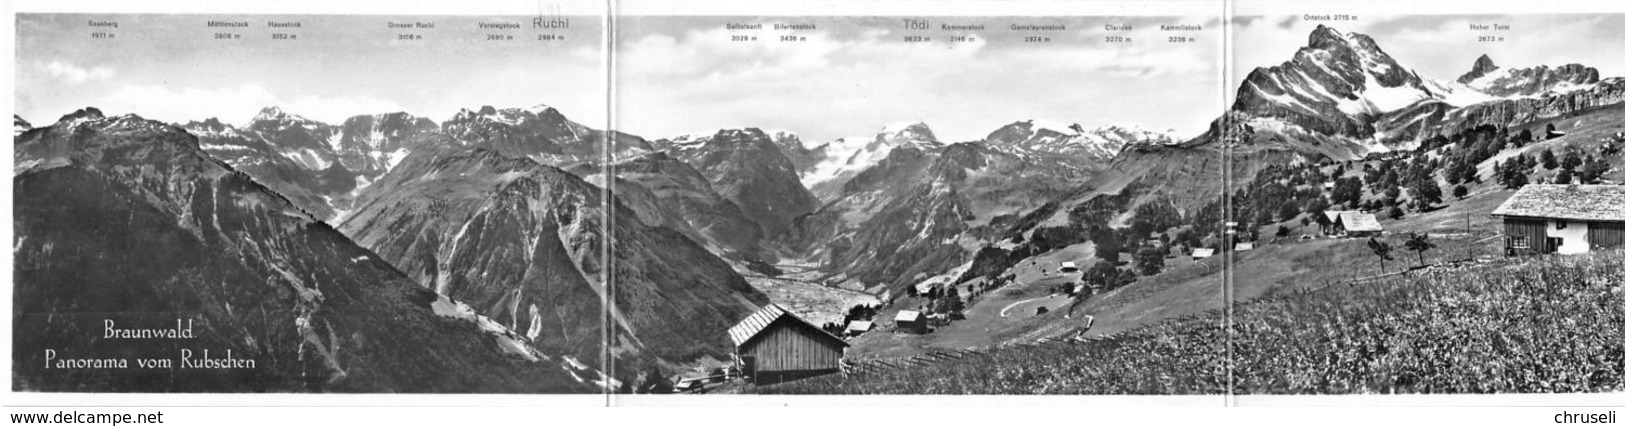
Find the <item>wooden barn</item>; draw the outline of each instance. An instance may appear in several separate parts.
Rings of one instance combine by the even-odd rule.
[[[1375,215],[1356,211],[1329,211],[1325,213],[1330,217],[1330,224],[1324,227],[1322,232],[1328,235],[1342,235],[1352,237],[1360,237],[1379,236],[1384,232]]]
[[[927,331],[927,324],[924,316],[920,311],[903,310],[898,312],[894,319],[897,330],[918,333],[923,333]]]
[[[742,372],[758,384],[772,384],[825,374],[840,372],[840,361],[848,343],[772,303],[739,322],[727,331],[736,346],[736,355]]]
[[[858,336],[873,329],[873,321],[851,321],[844,330],[844,333],[848,336]]]
[[[1551,253],[1568,254],[1585,253],[1596,249],[1625,247],[1625,186],[1613,185],[1526,185],[1492,212],[1492,216],[1503,220],[1505,251],[1508,256]]]
[[[1316,220],[1318,226],[1322,235],[1334,235],[1339,233],[1336,225],[1339,217],[1344,211],[1328,210],[1323,212],[1323,217]]]

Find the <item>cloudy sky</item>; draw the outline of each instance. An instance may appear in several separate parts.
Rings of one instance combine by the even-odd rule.
[[[1625,76],[1625,55],[1618,54],[1625,46],[1625,14],[1517,15],[1359,15],[1359,22],[1339,22],[1326,24],[1343,32],[1355,32],[1371,36],[1381,48],[1401,64],[1427,77],[1450,82],[1468,71],[1479,56],[1487,54],[1502,68],[1512,68],[1579,63],[1597,68],[1603,77]],[[1295,51],[1307,44],[1308,36],[1319,22],[1302,20],[1302,14],[1247,16],[1240,11],[1234,23],[1235,67],[1237,76],[1242,77],[1255,67],[1277,65],[1290,59]],[[1469,23],[1511,25],[1508,31],[1469,31]],[[1491,34],[1504,37],[1506,41],[1490,43],[1479,42],[1477,36]]]
[[[899,17],[822,17],[812,18],[627,16],[617,21],[618,128],[653,139],[741,126],[791,130],[816,143],[842,137],[869,137],[888,123],[924,121],[947,141],[977,140],[1003,124],[1028,119],[1095,126],[1136,125],[1192,137],[1221,112],[1234,88],[1224,86],[1221,42],[1215,16],[1169,17],[929,18],[934,24],[984,24],[987,30],[963,32],[977,41],[948,44],[942,31],[930,31],[931,43],[905,43]],[[177,122],[214,117],[241,124],[267,105],[330,122],[361,114],[403,110],[442,121],[461,108],[553,105],[578,121],[600,128],[606,119],[598,18],[576,16],[566,42],[536,43],[533,30],[507,31],[521,40],[486,43],[476,21],[526,22],[527,17],[253,16],[242,40],[216,42],[204,22],[210,19],[242,19],[246,16],[168,15],[19,15],[16,71],[18,115],[40,125],[83,106]],[[1504,67],[1581,63],[1598,68],[1604,76],[1625,76],[1625,56],[1609,54],[1625,46],[1625,15],[1387,16],[1366,14],[1358,22],[1334,24],[1337,29],[1368,34],[1401,63],[1427,76],[1449,81],[1467,70],[1478,55],[1488,54]],[[1249,15],[1242,9],[1233,29],[1233,70],[1238,77],[1255,67],[1279,64],[1304,45],[1314,25],[1299,14]],[[434,20],[438,26],[422,42],[402,43],[385,21]],[[1203,24],[1197,43],[1171,44],[1162,41],[1168,34],[1151,29],[1162,22]],[[727,31],[725,22],[816,23],[819,31]],[[1067,25],[1067,32],[1047,32],[1050,43],[1025,43],[1010,23]],[[1467,22],[1511,24],[1504,43],[1478,43]],[[271,41],[264,20],[299,20],[298,41]],[[1102,26],[1108,23],[1134,25],[1129,44],[1104,44]],[[86,20],[118,20],[114,41],[92,39]],[[805,35],[806,41],[778,42],[778,36]],[[757,36],[757,42],[732,42],[740,34]]]
[[[720,128],[755,127],[796,131],[806,141],[825,141],[841,137],[870,137],[890,123],[922,121],[946,141],[978,140],[1004,124],[1029,119],[1089,126],[1136,125],[1153,129],[1172,129],[1186,136],[1201,132],[1222,110],[1218,92],[1223,69],[1217,17],[1053,18],[927,18],[933,24],[984,24],[986,30],[965,32],[977,41],[949,44],[940,30],[920,34],[933,37],[929,43],[906,43],[900,18],[821,17],[813,19],[745,17],[627,17],[618,21],[618,119],[622,130],[650,137],[713,132]],[[1196,43],[1169,44],[1155,27],[1159,23],[1204,24]],[[1107,23],[1130,24],[1138,30],[1123,34],[1136,40],[1128,45],[1104,44],[1102,27]],[[1028,33],[1010,31],[1011,23],[1063,24],[1067,31]],[[818,32],[773,31],[771,23],[814,22]],[[759,31],[728,31],[725,22],[760,22],[770,29]],[[779,42],[780,35],[803,34],[807,41]],[[1049,43],[1026,43],[1026,35],[1050,36]],[[731,35],[757,35],[757,42],[734,42]]]
[[[18,15],[16,68],[17,114],[40,126],[83,106],[95,106],[110,114],[135,113],[151,119],[178,122],[216,117],[230,123],[243,123],[265,106],[279,106],[290,112],[334,123],[353,115],[405,111],[443,121],[461,108],[553,105],[577,121],[597,124],[605,122],[601,44],[602,31],[598,17],[573,17],[564,42],[539,42],[527,16],[465,17],[206,15],[54,15]],[[206,23],[210,19],[249,20],[253,27],[239,31],[241,40],[216,41]],[[433,21],[436,29],[417,32],[425,39],[411,42],[396,40],[401,30],[388,28],[387,21]],[[295,41],[272,41],[266,20],[301,21]],[[521,30],[479,31],[476,22],[510,22],[523,24]],[[117,29],[90,28],[88,20],[118,21]],[[485,34],[513,34],[515,41],[484,41]],[[113,40],[90,38],[93,30],[115,33]]]

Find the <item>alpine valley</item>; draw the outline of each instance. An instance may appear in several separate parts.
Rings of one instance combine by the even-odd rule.
[[[927,123],[898,123],[829,141],[806,141],[792,131],[743,127],[655,139],[587,127],[551,107],[465,109],[440,122],[403,112],[356,116],[331,125],[271,107],[239,126],[211,118],[176,125],[85,108],[40,127],[15,116],[15,319],[14,388],[52,391],[643,392],[672,374],[730,365],[729,328],[771,302],[837,331],[855,321],[870,320],[879,330],[904,309],[942,315],[931,334],[876,332],[846,338],[850,360],[889,359],[1044,341],[1159,332],[1194,324],[1222,307],[1220,265],[1191,255],[1194,248],[1227,250],[1224,222],[1238,222],[1239,233],[1311,223],[1296,201],[1325,200],[1347,168],[1372,182],[1399,157],[1448,162],[1473,148],[1449,148],[1468,134],[1544,131],[1531,147],[1593,149],[1618,120],[1625,81],[1579,64],[1504,68],[1485,55],[1444,80],[1421,75],[1385,53],[1374,38],[1321,26],[1285,63],[1253,70],[1237,84],[1235,101],[1200,134],[1188,138],[1127,125],[1054,124],[1021,116],[975,140],[940,140]],[[257,360],[258,369],[190,372],[52,368],[43,357],[146,356],[186,347]],[[90,339],[109,314],[122,325],[160,327],[182,317],[196,320],[198,338],[139,345]],[[890,392],[908,384],[840,380],[787,392]],[[1149,369],[1123,377],[1089,377],[1081,392],[1112,384],[1168,385]],[[1110,345],[1179,347],[1212,356],[1215,348],[1148,333],[1146,339]],[[1497,150],[1459,166],[1475,177],[1522,153]],[[1196,384],[1219,383],[1214,365],[1181,365]],[[1462,189],[1477,198],[1507,195],[1485,184]],[[1212,388],[1171,385],[1148,392],[1208,393]],[[1459,203],[1442,211],[1485,209],[1488,204]],[[929,389],[964,394],[993,389],[949,387]],[[1223,203],[1242,205],[1294,206],[1270,212]],[[1075,361],[1106,355],[1050,354]],[[1617,152],[1592,161],[1620,163]]]
[[[1461,65],[1462,74],[1437,79],[1408,68],[1368,36],[1319,25],[1287,61],[1251,70],[1235,87],[1235,100],[1198,136],[1175,140],[1145,133],[1013,123],[978,141],[943,145],[921,125],[891,127],[865,144],[789,145],[791,162],[810,164],[802,179],[823,204],[801,217],[776,253],[817,267],[812,279],[880,294],[885,301],[874,313],[855,309],[846,320],[873,319],[877,329],[847,340],[854,373],[750,390],[766,393],[811,394],[942,393],[1226,394],[1245,393],[1480,393],[1607,392],[1621,389],[1618,334],[1570,324],[1620,320],[1625,311],[1546,293],[1557,287],[1618,298],[1617,268],[1620,249],[1592,248],[1592,255],[1517,257],[1492,211],[1527,184],[1550,188],[1604,188],[1625,182],[1625,80],[1580,64],[1503,66],[1487,55]],[[1475,368],[1552,369],[1509,380],[1485,381]],[[922,330],[904,331],[905,310],[941,315]],[[1533,312],[1550,312],[1526,303],[1576,306],[1550,321],[1529,319]],[[1357,239],[1339,231],[1344,218],[1370,219]],[[1568,341],[1599,342],[1576,352]]]
[[[604,332],[615,339],[612,355],[633,362],[682,362],[727,356],[722,330],[768,301],[722,261],[673,229],[642,225],[633,210],[602,196],[601,188],[561,169],[596,159],[606,138],[630,148],[646,147],[641,139],[589,129],[546,107],[501,110],[488,107],[463,111],[441,123],[403,113],[353,117],[337,127],[269,107],[241,128],[210,119],[175,125],[85,108],[40,128],[16,118],[16,324],[16,341],[17,389],[170,392],[267,391],[410,392],[596,392],[633,383],[604,374]],[[199,373],[162,370],[137,375],[120,370],[51,368],[49,360],[119,359],[167,355],[183,349],[257,359],[258,368]],[[94,340],[105,314],[123,324],[196,319],[199,339],[154,345]],[[606,276],[616,276],[616,301],[605,310]]]

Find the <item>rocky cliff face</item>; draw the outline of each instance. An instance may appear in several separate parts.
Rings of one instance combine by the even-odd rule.
[[[717,193],[737,205],[750,220],[758,224],[766,237],[775,237],[788,231],[795,217],[814,211],[820,203],[802,184],[795,166],[765,132],[755,128],[722,130],[712,135],[668,144],[668,153],[703,173]]]
[[[968,262],[972,253],[989,242],[982,237],[995,217],[1017,215],[1068,192],[1093,175],[1070,157],[1028,150],[1019,146],[990,147],[979,142],[954,144],[928,152],[911,145],[893,148],[883,160],[846,181],[837,197],[812,214],[798,220],[793,244],[824,264],[833,281],[868,289],[900,288]]]
[[[536,341],[545,349],[586,359],[596,354],[601,326],[598,315],[602,308],[596,288],[600,283],[603,220],[582,210],[598,210],[598,191],[563,172],[522,158],[511,158],[483,148],[465,149],[451,148],[413,152],[397,169],[361,193],[355,212],[340,225],[341,230],[413,278],[421,286],[470,305],[478,312]]]
[[[106,117],[92,108],[64,117],[54,125],[26,133],[16,142],[14,282],[13,387],[19,390],[121,392],[590,392],[552,358],[499,327],[484,327],[477,316],[456,314],[453,303],[415,285],[388,263],[259,183],[203,152],[196,137],[179,128],[133,116]],[[193,331],[193,339],[103,339],[106,320],[121,329],[185,328]],[[129,369],[57,368],[52,360],[127,359]],[[187,368],[183,360],[253,360],[253,368]],[[140,369],[137,358],[170,358],[176,368]]]
[[[1414,148],[1420,140],[1487,124],[1506,128],[1621,101],[1617,79],[1600,80],[1596,69],[1577,64],[1511,69],[1499,67],[1488,55],[1479,57],[1468,72],[1449,82],[1429,79],[1403,67],[1382,51],[1371,38],[1360,34],[1344,34],[1323,26],[1312,31],[1308,46],[1298,51],[1292,60],[1278,66],[1255,69],[1238,89],[1236,102],[1231,109],[1231,117],[1248,122],[1252,127],[1267,130],[1257,133],[1272,138],[1297,140],[1280,148],[1299,147],[1307,159],[1329,154],[1333,160],[1348,160],[1370,152]],[[1254,140],[1241,140],[1243,144],[1254,144]],[[1328,151],[1323,145],[1339,147]]]
[[[919,152],[930,152],[939,150],[945,146],[936,139],[933,131],[924,123],[896,123],[885,127],[872,136],[844,138],[819,146],[823,158],[802,173],[802,182],[819,200],[828,201],[838,197],[847,181],[887,158],[894,149],[909,148]]]
[[[1371,37],[1360,34],[1346,34],[1321,25],[1311,33],[1306,47],[1299,50],[1290,61],[1272,67],[1255,69],[1246,78],[1237,92],[1237,98],[1231,109],[1258,117],[1277,118],[1314,132],[1370,139],[1377,131],[1373,124],[1382,114],[1404,108],[1424,99],[1437,98],[1446,94],[1448,89],[1422,78],[1399,64],[1382,50]]]
[[[1134,127],[1108,126],[1088,130],[1077,124],[1064,125],[1040,124],[1028,120],[1011,123],[991,133],[983,140],[988,146],[1017,148],[1036,153],[1062,155],[1080,163],[1080,168],[1089,168],[1094,165],[1107,163],[1127,146],[1142,144],[1163,145],[1174,143],[1173,139],[1164,132],[1151,131]]]
[[[603,132],[572,121],[552,107],[498,109],[488,106],[473,110],[463,110],[442,124],[403,112],[354,116],[335,126],[292,114],[275,107],[266,108],[241,129],[212,118],[188,123],[182,127],[201,137],[203,149],[287,196],[305,210],[328,222],[342,220],[360,191],[383,176],[414,151],[438,147],[476,146],[550,165],[567,166],[599,161],[603,144],[613,142],[616,156],[648,152],[649,145],[640,138],[615,132]]]
[[[773,261],[775,253],[765,247],[763,230],[734,203],[712,189],[711,184],[698,170],[663,152],[656,152],[613,164],[611,168],[619,181],[614,187],[616,194],[634,210],[643,223],[675,230],[724,258],[754,264]],[[579,172],[594,182],[603,181],[597,170]]]
[[[578,163],[600,161],[603,144],[614,143],[612,153],[616,158],[647,151],[650,147],[646,141],[634,136],[597,130],[570,120],[555,108],[539,105],[528,109],[514,108],[497,109],[487,105],[475,110],[464,109],[440,125],[444,133],[454,139],[470,145],[485,147],[507,156],[530,158],[538,163],[563,167]]]
[[[791,162],[800,177],[804,178],[818,163],[826,160],[828,144],[821,145],[811,148],[807,147],[796,133],[781,130],[770,132],[770,139]]]
[[[454,144],[441,135],[432,121],[402,113],[357,116],[349,119],[341,126],[333,126],[288,113],[278,108],[265,108],[246,127],[238,128],[214,118],[186,123],[182,127],[199,138],[204,150],[288,197],[300,207],[325,221],[333,221],[349,208],[357,190],[377,179],[410,152],[421,147]]]
[[[1625,78],[1610,78],[1598,82],[1587,89],[1535,97],[1522,97],[1475,104],[1450,111],[1437,127],[1425,135],[1458,133],[1477,126],[1489,124],[1505,127],[1517,126],[1545,119],[1565,116],[1582,110],[1625,102]]]
[[[338,129],[337,143],[334,147],[338,155],[338,161],[347,168],[366,178],[366,182],[375,181],[399,162],[409,153],[415,150],[449,143],[439,133],[439,126],[429,119],[401,112],[350,117]]]
[[[263,109],[246,127],[238,128],[214,118],[190,122],[181,127],[198,137],[202,148],[211,155],[224,161],[292,200],[297,206],[324,220],[332,219],[347,204],[348,194],[358,187],[359,175],[339,161],[339,153],[326,143],[337,135],[337,129],[325,124],[287,113],[275,107]]]
[[[212,156],[226,162],[234,168],[250,175],[256,180],[289,198],[295,205],[317,217],[325,220],[334,217],[339,209],[333,199],[354,190],[357,185],[356,176],[341,164],[334,162],[322,163],[323,159],[330,160],[334,158],[329,151],[281,147],[262,135],[233,127],[212,118],[200,122],[194,121],[181,126],[187,131],[197,136],[203,149]]]
[[[1551,68],[1544,65],[1529,68],[1515,69],[1503,69],[1497,66],[1489,56],[1483,54],[1475,62],[1471,70],[1459,77],[1456,81],[1484,93],[1500,97],[1528,96],[1551,92],[1561,93],[1582,89],[1599,82],[1599,73],[1596,69],[1579,64],[1569,64]]]
[[[603,200],[600,188],[560,169],[481,147],[417,151],[360,196],[357,209],[340,228],[411,276],[420,285],[470,305],[477,311],[537,342],[539,347],[589,361],[601,360],[603,330],[609,330],[616,353],[629,357],[648,356],[682,362],[701,356],[724,357],[727,345],[725,329],[767,301],[725,263],[676,231],[646,225],[617,199]],[[604,323],[604,298],[613,296],[616,303],[608,307],[609,323]]]

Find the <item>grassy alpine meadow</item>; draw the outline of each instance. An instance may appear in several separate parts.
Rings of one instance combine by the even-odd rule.
[[[865,377],[834,375],[748,390],[762,393],[827,394],[1216,394],[1231,391],[1240,394],[1549,393],[1625,391],[1625,252],[1616,250],[1585,255],[1511,259],[1460,267],[1437,267],[1377,281],[1332,285],[1314,290],[1275,293],[1235,306],[1230,340],[1223,331],[1223,312],[1211,312],[1146,326],[1100,342],[1002,347],[986,351],[986,356],[947,361]],[[1233,383],[1226,380],[1226,368],[1233,368]]]
[[[1468,267],[1434,268],[1410,277],[1395,277],[1375,282],[1335,285],[1315,291],[1272,297],[1238,306],[1235,312],[1235,392],[1245,394],[1274,393],[1511,393],[1604,392],[1625,390],[1625,270],[1625,253],[1617,250],[1586,255],[1512,259]]]
[[[984,351],[985,356],[938,362],[929,366],[901,369],[888,374],[858,377],[834,375],[771,386],[753,388],[755,392],[781,394],[1222,394],[1225,390],[1225,342],[1222,329],[1222,316],[1216,312],[1160,323],[1111,340],[1085,343],[1005,346]]]

